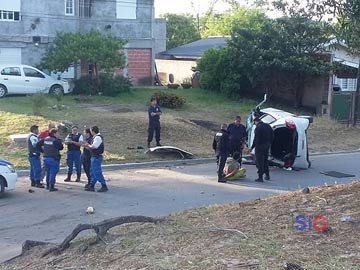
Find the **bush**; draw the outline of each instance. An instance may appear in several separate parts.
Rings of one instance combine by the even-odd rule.
[[[106,74],[100,74],[99,78],[92,76],[84,76],[79,79],[75,81],[75,87],[73,93],[77,95],[81,94],[84,95],[94,95],[100,93],[106,96],[115,96],[123,92],[129,91],[132,84],[130,79],[122,76],[118,76],[114,77],[110,75]]]
[[[103,95],[108,96],[115,96],[123,92],[127,92],[130,91],[132,84],[129,78],[124,77],[122,76],[118,76],[114,77],[107,75],[103,74],[105,75],[100,75],[100,89]]]
[[[153,98],[154,96],[157,100],[159,105],[163,107],[174,109],[175,108],[180,108],[184,105],[186,101],[185,98],[173,93],[168,93],[160,91],[155,93],[154,92]]]
[[[180,85],[178,84],[174,84],[172,83],[167,85],[169,89],[178,89]]]
[[[48,102],[47,95],[41,92],[38,92],[32,96],[32,106],[33,114],[36,115],[41,115],[41,112],[43,108],[47,106]]]

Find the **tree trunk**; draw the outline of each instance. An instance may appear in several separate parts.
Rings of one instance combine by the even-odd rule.
[[[304,89],[304,85],[302,81],[301,83],[300,80],[297,80],[297,84],[295,86],[295,106],[296,108],[300,108],[302,105],[302,101]]]
[[[353,120],[354,118],[353,126],[356,126],[357,122],[357,112],[359,104],[360,88],[360,58],[359,60],[359,64],[357,72],[357,82],[355,98],[354,115]]]

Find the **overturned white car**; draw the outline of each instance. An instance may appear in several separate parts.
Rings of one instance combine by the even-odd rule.
[[[251,147],[254,139],[254,132],[256,127],[253,123],[254,117],[259,117],[262,122],[270,124],[274,132],[274,140],[271,147],[269,155],[269,164],[287,168],[292,167],[305,169],[310,167],[311,163],[309,159],[307,136],[307,130],[313,121],[312,116],[299,116],[278,109],[272,108],[261,109],[260,106],[266,102],[266,94],[263,101],[259,104],[256,107],[249,116],[247,120],[248,143],[248,147]],[[255,152],[250,153],[254,156]]]

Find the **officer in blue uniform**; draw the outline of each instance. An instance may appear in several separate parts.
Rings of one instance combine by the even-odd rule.
[[[77,126],[73,126],[71,130],[71,133],[67,136],[65,140],[65,144],[67,145],[67,163],[68,169],[67,178],[63,181],[68,182],[70,182],[73,171],[74,162],[77,174],[76,182],[79,182],[81,177],[81,153],[80,148],[84,141],[82,134],[78,132],[78,128]]]
[[[81,157],[83,168],[88,180],[88,182],[85,186],[85,188],[89,187],[91,180],[90,172],[91,164],[91,152],[88,148],[84,147],[83,152]],[[93,138],[91,132],[91,131],[88,127],[84,132],[85,139],[87,144],[91,145]]]
[[[44,163],[46,168],[46,178],[47,188],[50,191],[55,191],[59,190],[55,187],[56,180],[56,176],[59,171],[60,158],[61,158],[60,152],[64,147],[61,140],[57,129],[51,129],[48,137],[39,141],[38,145],[43,148]]]
[[[41,181],[41,169],[40,154],[41,152],[37,144],[38,144],[39,140],[38,141],[39,128],[37,125],[33,125],[30,129],[30,133],[27,139],[28,155],[28,159],[30,163],[30,174],[31,186],[34,187],[40,188],[44,188],[44,186],[40,183]]]
[[[241,124],[241,117],[237,116],[234,122],[230,124],[229,125],[227,130],[229,134],[230,144],[230,154],[235,160],[239,162],[240,166],[241,166],[243,146],[247,139],[247,135],[246,128],[245,126]]]
[[[90,175],[91,179],[89,187],[85,187],[85,191],[95,191],[95,185],[98,180],[100,182],[102,187],[97,191],[100,192],[107,192],[108,190],[105,179],[103,175],[101,165],[103,160],[104,146],[104,140],[102,135],[100,134],[99,129],[96,125],[91,128],[91,134],[92,132],[93,139],[91,144],[87,143],[84,146],[91,151],[91,160]]]
[[[160,128],[161,130],[160,123],[160,116],[162,113],[161,109],[157,104],[157,100],[154,96],[151,99],[151,105],[148,109],[149,123],[147,145],[149,149],[150,147],[150,143],[152,142],[154,133],[155,132],[156,145],[161,147],[160,140]]]
[[[212,146],[214,151],[215,151],[218,168],[218,182],[223,183],[227,182],[225,178],[224,177],[224,173],[223,173],[227,158],[228,158],[230,152],[230,148],[229,137],[227,130],[227,124],[223,124],[221,125],[221,129],[219,132],[218,131],[214,137]]]

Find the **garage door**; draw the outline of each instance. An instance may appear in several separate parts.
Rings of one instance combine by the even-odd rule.
[[[21,48],[0,48],[0,64],[21,64],[22,60],[21,53]]]

